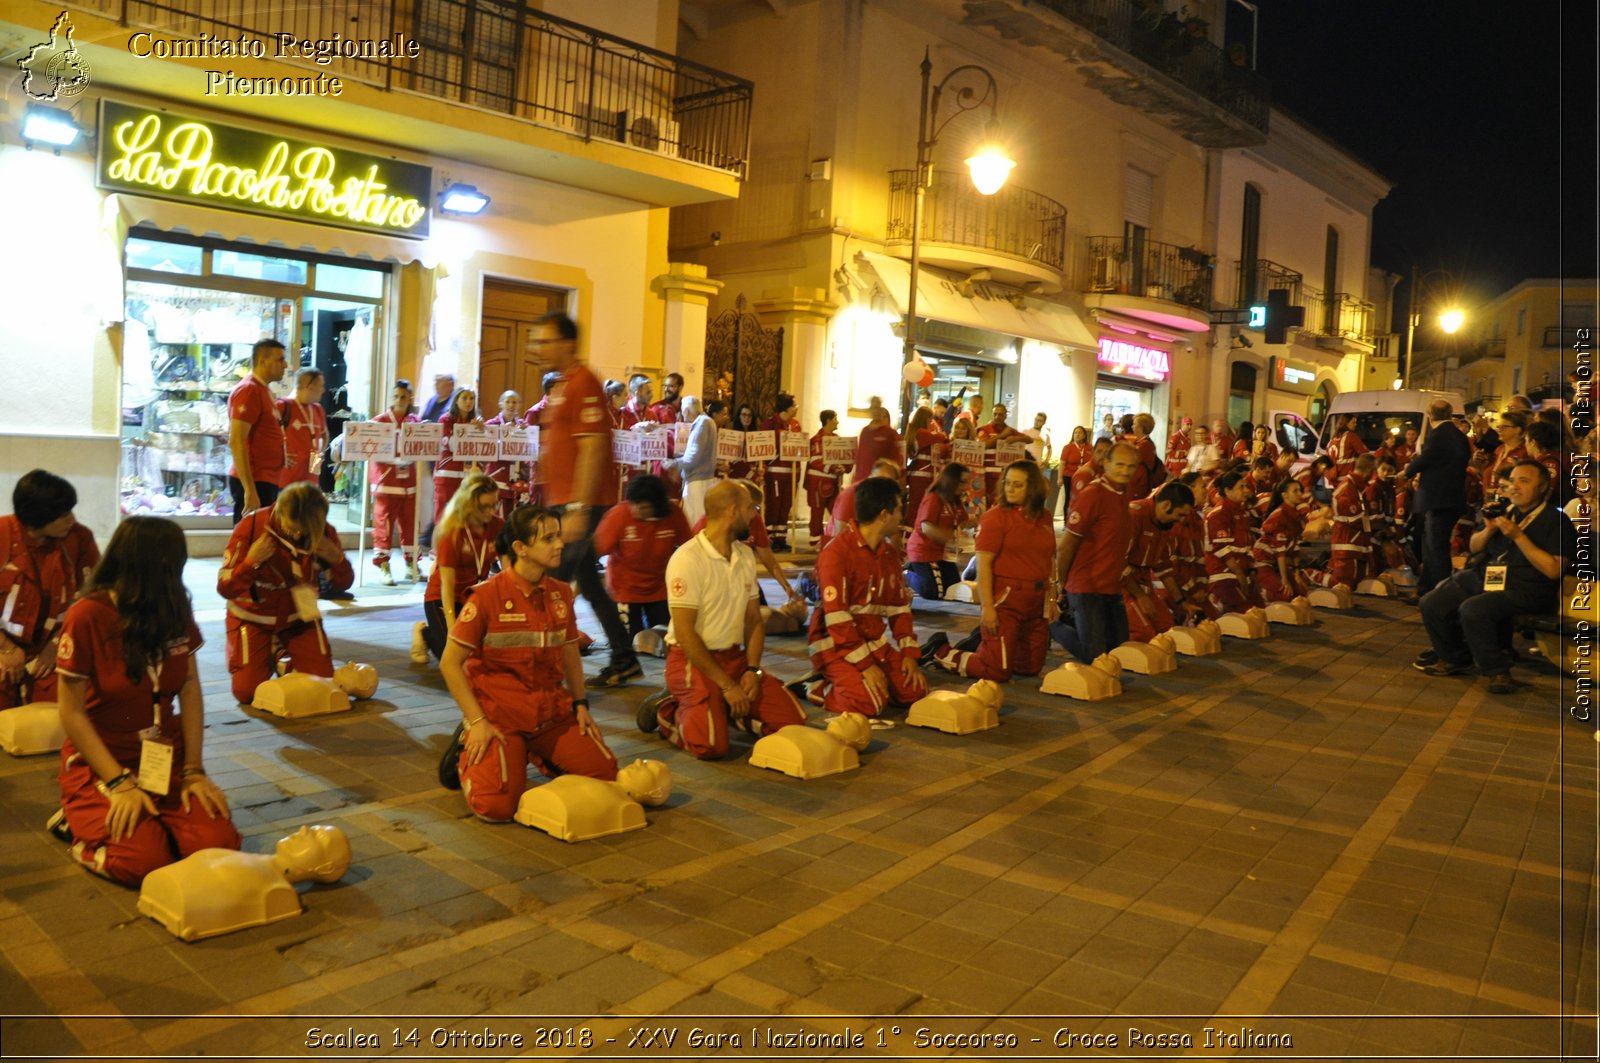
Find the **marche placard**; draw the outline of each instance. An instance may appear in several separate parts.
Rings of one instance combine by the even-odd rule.
[[[804,433],[786,431],[779,433],[779,455],[781,460],[785,462],[806,462],[809,458],[809,439]]]

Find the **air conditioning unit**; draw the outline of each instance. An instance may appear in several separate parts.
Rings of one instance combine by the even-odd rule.
[[[677,121],[645,115],[633,115],[623,112],[621,124],[625,132],[625,142],[637,147],[675,157],[680,154],[680,127]]]

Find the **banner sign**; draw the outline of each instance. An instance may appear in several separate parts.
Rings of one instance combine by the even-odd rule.
[[[516,424],[502,424],[497,427],[499,438],[501,459],[508,461],[528,461],[533,457],[529,439],[529,427]]]
[[[426,422],[409,422],[399,425],[398,456],[402,459],[436,460],[441,456],[442,438],[442,426],[436,423]]]
[[[784,431],[779,434],[779,456],[783,462],[805,462],[809,460],[809,439],[804,433]]]
[[[980,473],[984,464],[984,453],[982,444],[974,440],[955,440],[950,443],[950,462],[961,464],[971,471]]]
[[[668,459],[668,433],[661,431],[649,431],[636,434],[638,438],[640,458],[641,462],[661,462]]]
[[[630,430],[613,428],[612,433],[613,459],[620,464],[635,465],[640,464],[640,436]]]
[[[778,454],[775,432],[769,431],[754,431],[745,433],[745,458],[753,462],[771,462],[777,460]]]
[[[452,458],[459,461],[481,463],[495,460],[498,456],[499,438],[485,426],[467,423],[453,426],[449,447]]]
[[[367,460],[394,463],[396,459],[395,449],[396,439],[395,427],[391,422],[347,422],[343,432],[342,460],[348,461]]]
[[[423,238],[429,236],[429,206],[434,188],[431,167],[235,126],[200,117],[106,99],[101,104],[96,166],[97,187],[228,209],[404,237]]]
[[[836,435],[824,437],[822,441],[822,456],[825,464],[854,464],[857,441],[855,437],[844,437]]]
[[[736,462],[742,460],[744,456],[744,433],[731,430],[718,430],[716,437],[716,456],[718,461]]]

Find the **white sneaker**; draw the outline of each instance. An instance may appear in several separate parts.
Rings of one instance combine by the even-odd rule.
[[[396,584],[391,572],[389,560],[386,560],[376,564],[379,574],[379,581],[381,585],[393,588]]]
[[[429,653],[424,636],[427,624],[423,621],[415,622],[410,652],[410,658],[413,663],[420,664],[427,664],[429,660]]]
[[[413,583],[421,582],[421,577],[417,563],[414,559],[407,559],[406,564],[406,578]]]

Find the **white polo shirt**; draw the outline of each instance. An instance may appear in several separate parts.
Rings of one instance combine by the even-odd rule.
[[[701,532],[674,552],[665,570],[669,608],[692,608],[698,610],[696,629],[706,647],[715,652],[743,646],[748,602],[758,599],[755,562],[752,550],[742,542],[734,541],[729,558],[724,559],[705,535]],[[668,645],[678,645],[675,618],[669,625],[666,641]]]

